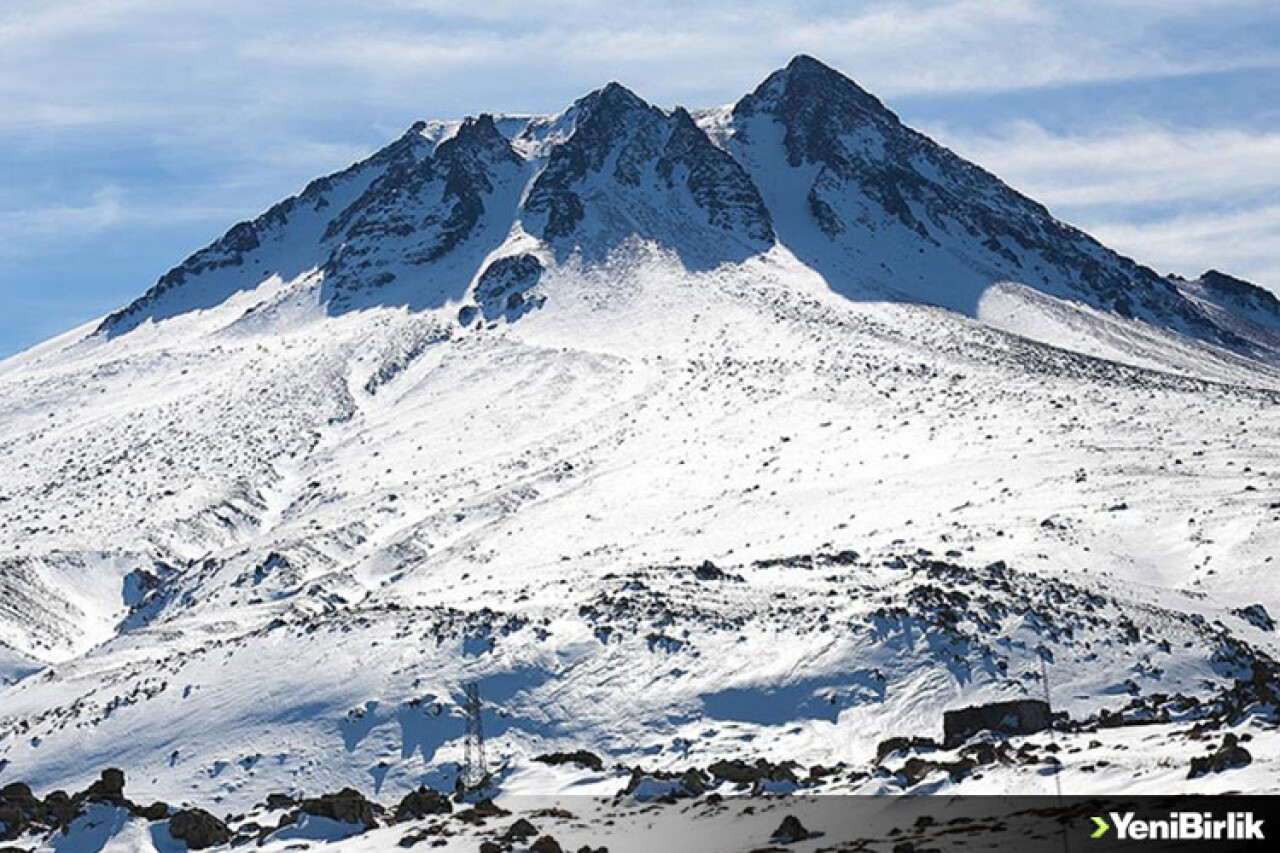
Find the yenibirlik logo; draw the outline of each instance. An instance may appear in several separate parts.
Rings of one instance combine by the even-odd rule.
[[[1095,839],[1104,837],[1114,828],[1118,840],[1230,840],[1235,841],[1264,840],[1263,819],[1254,817],[1251,812],[1231,812],[1223,818],[1216,818],[1212,812],[1170,812],[1168,819],[1153,820],[1137,818],[1134,813],[1109,812],[1108,819],[1097,816],[1091,818],[1095,828],[1090,837]]]

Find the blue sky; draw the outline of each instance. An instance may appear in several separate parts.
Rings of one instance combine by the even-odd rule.
[[[808,52],[848,73],[915,125],[1049,205],[1056,214],[1158,269],[1192,275],[1213,266],[1280,290],[1280,5],[1268,0],[1071,0],[915,0],[911,2],[667,2],[338,0],[4,0],[0,18],[0,357],[121,306],[186,255],[323,173],[335,170],[385,144],[418,118],[453,117],[485,111],[550,112],[616,78],[658,105],[708,106],[732,101],[797,52]]]

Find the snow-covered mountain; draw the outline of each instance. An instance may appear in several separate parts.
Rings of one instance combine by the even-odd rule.
[[[386,148],[226,232],[120,311],[0,364],[0,685],[0,771],[40,789],[82,787],[107,766],[125,767],[139,795],[248,808],[274,790],[315,793],[349,785],[391,798],[426,782],[451,788],[461,754],[461,685],[480,681],[494,763],[504,792],[617,792],[628,779],[614,764],[676,770],[734,757],[841,767],[821,783],[833,790],[1021,790],[1054,784],[1034,760],[971,773],[904,774],[875,748],[890,736],[940,736],[946,709],[1044,693],[1064,713],[1061,785],[1076,791],[1262,789],[1277,777],[1274,555],[1280,551],[1280,310],[1268,292],[1213,271],[1195,281],[1166,278],[1117,254],[903,123],[871,95],[820,62],[800,56],[731,107],[696,112],[656,107],[613,83],[555,115],[420,123]],[[1251,736],[1249,768],[1187,780],[1187,762],[1217,728]],[[605,756],[605,769],[574,771],[530,761],[537,754],[581,749]]]

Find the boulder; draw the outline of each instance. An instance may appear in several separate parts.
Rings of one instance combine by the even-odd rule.
[[[814,836],[794,815],[786,815],[771,837],[771,842],[782,844],[791,844]]]
[[[1274,632],[1276,623],[1262,604],[1254,604],[1243,608],[1233,609],[1231,612],[1263,631]]]
[[[1237,736],[1233,733],[1228,733],[1219,749],[1207,756],[1192,758],[1191,767],[1187,779],[1193,779],[1212,773],[1219,773],[1226,770],[1249,765],[1252,761],[1252,756],[1245,748],[1239,745]]]
[[[140,806],[133,809],[134,814],[148,821],[158,821],[166,819],[169,815],[169,807],[166,803],[160,802],[155,802],[148,806],[142,807]]]
[[[876,763],[881,763],[889,756],[897,752],[920,749],[936,749],[940,746],[934,739],[925,737],[907,737],[900,736],[887,739],[878,744],[876,754]]]
[[[189,849],[198,850],[226,844],[232,839],[232,832],[220,819],[201,809],[195,808],[176,811],[169,819],[169,832],[175,838],[184,842]]]
[[[534,836],[538,835],[538,830],[531,822],[524,818],[520,818],[504,831],[500,837],[502,841],[515,842],[523,842]]]
[[[530,853],[563,853],[561,846],[553,837],[544,835],[536,840],[530,847]]]
[[[305,799],[298,805],[299,811],[315,816],[324,817],[343,823],[363,825],[367,829],[373,829],[377,824],[375,814],[378,809],[357,790],[350,788],[345,788],[336,793],[323,795],[319,798]]]
[[[110,768],[101,772],[99,780],[95,781],[83,792],[78,795],[75,799],[82,801],[106,803],[119,806],[127,806],[128,804],[123,795],[125,784],[125,774],[120,769]]]
[[[272,793],[267,795],[266,800],[266,804],[269,809],[276,810],[280,810],[292,808],[297,805],[297,801],[291,796],[281,793]]]
[[[422,787],[405,795],[394,811],[394,821],[398,823],[403,821],[421,819],[431,815],[452,813],[453,807],[448,797],[441,793],[426,787]]]
[[[602,771],[604,766],[602,759],[597,755],[586,750],[579,750],[572,752],[556,752],[537,756],[532,760],[554,766],[572,764],[597,772]]]

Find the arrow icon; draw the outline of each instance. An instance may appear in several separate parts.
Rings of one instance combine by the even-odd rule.
[[[1106,834],[1111,828],[1104,818],[1093,816],[1092,819],[1096,827],[1090,838],[1095,839],[1099,838]]]

